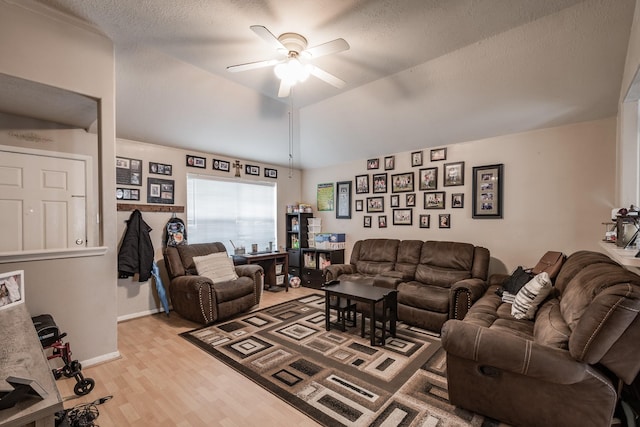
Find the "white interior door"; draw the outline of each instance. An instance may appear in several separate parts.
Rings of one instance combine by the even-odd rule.
[[[86,174],[84,161],[50,156],[0,151],[0,210],[3,220],[3,236],[0,240],[0,252],[85,247],[87,242],[86,219]]]

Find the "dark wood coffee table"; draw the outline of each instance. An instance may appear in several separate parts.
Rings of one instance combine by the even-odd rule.
[[[330,317],[330,312],[331,306],[330,301],[331,297],[344,298],[347,300],[347,304],[350,304],[351,300],[363,302],[369,305],[370,329],[371,345],[376,346],[376,322],[379,321],[382,323],[380,344],[384,346],[387,321],[389,321],[389,332],[391,336],[395,337],[396,332],[397,310],[397,290],[386,288],[372,286],[354,282],[343,281],[338,283],[330,282],[325,284],[321,289],[325,291],[325,327],[328,332],[331,326]],[[382,303],[382,319],[378,319],[375,308],[377,303]]]

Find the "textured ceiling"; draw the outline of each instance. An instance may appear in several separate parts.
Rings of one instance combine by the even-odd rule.
[[[294,159],[298,167],[317,167],[350,160],[613,116],[616,111],[635,0],[385,0],[357,1],[335,0],[36,0],[43,4],[88,22],[114,41],[116,56],[116,132],[118,137],[285,165],[288,159],[289,109],[293,107],[295,125]],[[349,50],[317,59],[315,64],[346,82],[346,87],[339,90],[313,77],[294,88],[292,98],[277,99],[278,83],[271,68],[229,74],[226,66],[279,57],[277,52],[249,29],[250,25],[263,25],[277,36],[285,32],[298,32],[307,38],[311,47],[341,37],[351,45]]]

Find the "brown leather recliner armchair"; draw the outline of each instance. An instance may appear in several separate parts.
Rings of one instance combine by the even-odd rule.
[[[214,284],[209,278],[198,276],[193,257],[208,255],[217,252],[226,252],[225,246],[219,242],[214,243],[189,244],[165,248],[163,252],[166,268],[170,279],[169,288],[169,293],[174,310],[186,319],[203,324],[209,323],[228,318],[242,312],[246,311],[259,304],[263,289],[263,268],[256,264],[234,266],[239,279]]]

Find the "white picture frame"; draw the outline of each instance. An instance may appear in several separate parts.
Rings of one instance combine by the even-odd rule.
[[[0,310],[6,309],[25,302],[24,285],[24,270],[13,271],[4,273],[0,273]]]

